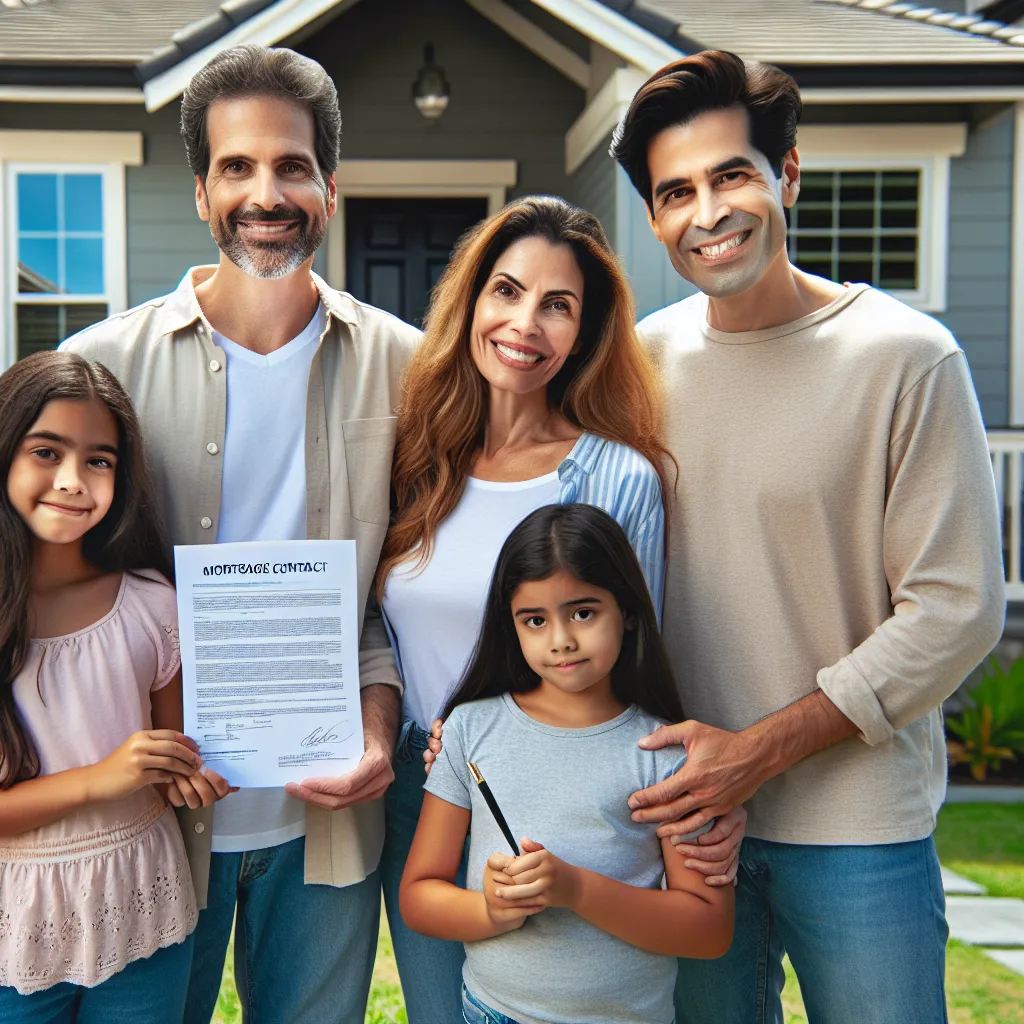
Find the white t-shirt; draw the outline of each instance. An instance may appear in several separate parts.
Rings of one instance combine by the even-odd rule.
[[[227,405],[218,542],[306,539],[305,428],[309,371],[324,328],[324,310],[321,305],[303,332],[287,344],[265,356],[254,352],[214,332],[214,342],[226,353]],[[305,834],[305,804],[279,789],[241,789],[216,804],[213,821],[212,850],[219,853],[242,852],[279,845]]]
[[[387,578],[382,608],[392,631],[405,688],[404,715],[426,729],[438,715],[448,694],[461,679],[477,641],[491,579],[500,550],[512,530],[535,509],[558,502],[560,483],[557,471],[528,481],[509,483],[468,478],[464,494],[453,512],[438,526],[431,557],[422,571],[416,571],[414,559],[392,571]]]

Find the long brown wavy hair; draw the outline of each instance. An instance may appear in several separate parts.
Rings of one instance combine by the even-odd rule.
[[[394,510],[377,573],[377,594],[381,597],[388,573],[418,548],[420,567],[429,559],[436,530],[460,500],[475,457],[482,444],[487,413],[487,384],[473,361],[468,340],[476,302],[498,259],[515,241],[534,236],[571,249],[585,279],[578,347],[547,385],[548,404],[579,429],[631,447],[649,460],[660,476],[663,495],[669,492],[665,463],[672,459],[659,438],[660,406],[654,371],[636,336],[633,296],[597,217],[551,195],[518,198],[460,238],[449,264],[434,289],[425,324],[425,336],[405,374],[392,473]]]
[[[36,776],[40,769],[39,757],[17,711],[12,686],[24,663],[29,640],[29,615],[34,545],[34,536],[8,497],[7,478],[21,442],[48,403],[55,400],[100,400],[115,417],[119,437],[113,502],[103,519],[83,536],[82,553],[87,562],[104,572],[127,572],[156,569],[170,579],[172,571],[157,514],[153,492],[144,457],[140,428],[130,399],[113,374],[103,366],[69,353],[39,352],[16,363],[0,376],[0,529],[0,790]]]

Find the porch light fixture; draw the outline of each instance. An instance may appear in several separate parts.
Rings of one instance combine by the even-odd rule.
[[[417,108],[424,118],[434,121],[441,117],[448,105],[450,98],[449,85],[442,68],[434,62],[434,49],[432,43],[424,46],[424,63],[418,73],[412,88],[412,95]]]

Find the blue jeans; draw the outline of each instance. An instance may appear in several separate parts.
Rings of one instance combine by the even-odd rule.
[[[393,764],[396,779],[385,795],[386,834],[380,867],[385,904],[405,1001],[409,1024],[441,1024],[456,1018],[461,997],[462,969],[465,955],[462,943],[432,938],[418,934],[406,926],[399,911],[399,885],[412,842],[423,801],[423,785],[426,778],[421,752],[426,749],[428,734],[411,722],[406,722],[399,738]],[[456,882],[465,887],[465,857]]]
[[[675,999],[678,1024],[782,1024],[783,954],[788,953],[800,983],[809,1024],[936,1024],[947,1021],[944,991],[945,946],[948,934],[939,868],[933,840],[870,846],[817,846],[784,844],[746,838],[741,849],[735,935],[731,950],[717,961],[680,960]]]
[[[194,941],[191,934],[182,942],[159,949],[147,958],[135,960],[104,982],[91,988],[63,982],[27,995],[21,995],[12,987],[0,987],[0,1021],[18,1024],[180,1024],[183,1015]]]
[[[184,1024],[209,1024],[216,1003],[237,900],[234,960],[235,981],[246,1024],[363,1024],[379,929],[380,883],[376,870],[360,883],[342,888],[303,883],[305,838],[301,837],[278,846],[242,853],[212,853],[207,908],[200,912]]]
[[[461,991],[462,1011],[462,1021],[466,1024],[518,1024],[515,1020],[490,1008],[475,998],[463,984]]]

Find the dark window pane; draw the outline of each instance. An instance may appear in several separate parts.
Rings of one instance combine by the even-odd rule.
[[[18,206],[18,230],[22,232],[33,231],[58,231],[57,174],[38,174],[18,173],[17,178]]]
[[[885,235],[880,240],[880,248],[883,253],[899,253],[916,254],[918,241],[916,235]]]
[[[915,204],[908,207],[896,206],[883,206],[880,212],[881,216],[880,223],[883,228],[916,228],[918,223],[918,210]]]
[[[817,205],[802,205],[802,199],[794,209],[796,213],[795,220],[797,229],[833,229],[833,210],[831,204],[823,206]]]
[[[842,282],[859,282],[873,283],[873,265],[871,261],[864,261],[852,259],[841,259],[838,266],[838,274],[837,281]]]
[[[819,258],[806,258],[802,256],[797,261],[797,265],[803,270],[808,273],[817,275],[826,278],[831,278],[831,259],[824,260]]]
[[[108,316],[106,304],[50,305],[20,304],[16,306],[16,352],[19,359],[36,351],[52,349],[68,337]]]
[[[865,253],[869,254],[873,252],[875,245],[875,238],[870,235],[857,235],[855,236],[840,236],[838,248],[841,254],[860,253]]]
[[[814,235],[798,234],[799,250],[802,253],[830,253],[833,246],[834,239],[831,234],[825,235]]]
[[[103,232],[102,197],[102,176],[98,174],[70,174],[64,176],[64,230],[71,232],[85,231],[92,232]]]
[[[840,204],[861,203],[873,204],[875,200],[875,187],[876,177],[874,172],[866,173],[845,173],[840,176]]]
[[[839,220],[839,228],[850,229],[870,229],[875,226],[876,210],[874,205],[858,203],[856,204],[845,204],[840,207]]]

